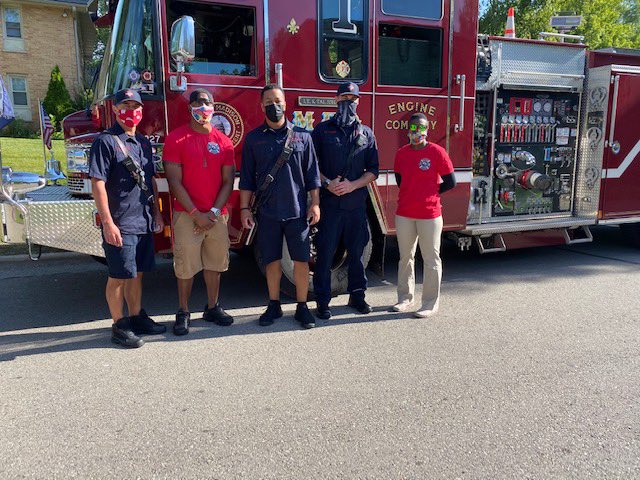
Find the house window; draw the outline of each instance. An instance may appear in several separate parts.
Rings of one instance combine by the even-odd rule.
[[[31,121],[32,119],[31,111],[29,103],[28,88],[27,78],[25,76],[11,75],[7,75],[7,85],[9,88],[10,97],[13,104],[15,116],[26,121]]]
[[[4,12],[5,37],[9,38],[22,38],[20,10],[14,7],[5,7]]]
[[[23,33],[21,11],[19,7],[13,6],[5,6],[2,10],[3,27],[4,37],[4,50],[12,52],[25,52]]]

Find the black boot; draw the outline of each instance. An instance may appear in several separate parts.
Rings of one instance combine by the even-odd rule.
[[[364,295],[355,295],[351,294],[349,299],[348,306],[354,309],[361,314],[368,314],[372,312],[372,308],[366,301]]]
[[[173,331],[176,336],[181,336],[189,334],[190,318],[190,313],[180,308],[176,314],[176,320],[173,327]]]
[[[144,345],[144,341],[133,332],[131,328],[129,317],[124,317],[116,321],[112,326],[112,332],[111,341],[116,344],[129,348],[138,348]]]
[[[269,326],[273,324],[276,319],[281,318],[283,314],[280,301],[270,300],[266,310],[259,318],[259,326]]]
[[[131,327],[134,333],[138,335],[145,334],[152,335],[166,333],[166,326],[155,322],[148,316],[144,309],[141,309],[139,314],[135,316],[130,317],[130,321]]]
[[[331,318],[332,314],[328,304],[320,302],[317,302],[316,315],[316,317],[320,319],[327,320]]]
[[[233,317],[224,311],[218,302],[213,308],[208,308],[208,305],[205,305],[203,317],[205,321],[214,323],[221,326],[228,326],[232,325],[234,321]]]
[[[309,310],[307,304],[304,302],[300,302],[297,306],[296,312],[294,318],[300,323],[302,327],[306,329],[310,329],[315,327],[315,319]]]

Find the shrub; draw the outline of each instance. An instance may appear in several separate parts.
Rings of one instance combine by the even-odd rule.
[[[43,102],[44,107],[47,113],[51,116],[53,125],[59,130],[60,126],[60,120],[70,113],[74,111],[70,94],[62,77],[59,67],[56,65],[52,71],[47,93]]]
[[[0,136],[4,137],[21,138],[38,138],[39,134],[38,127],[34,123],[25,121],[20,119],[16,119],[4,128],[0,130]]]

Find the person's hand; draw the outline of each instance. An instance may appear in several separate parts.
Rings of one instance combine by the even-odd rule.
[[[207,230],[213,226],[213,223],[210,219],[209,214],[197,211],[193,216],[193,220],[197,228],[203,230]]]
[[[339,196],[340,196],[353,192],[355,189],[354,183],[346,179],[342,181],[338,183],[338,184],[335,188],[335,194]]]
[[[336,189],[339,183],[340,183],[339,178],[334,178],[336,179],[331,180],[329,184],[328,184],[326,188],[332,193],[335,195],[338,195],[338,193],[336,193]]]
[[[105,239],[108,244],[118,247],[122,247],[123,243],[121,234],[119,228],[112,222],[108,222],[110,223],[103,224],[103,232]]]
[[[319,205],[311,205],[311,206],[308,210],[306,217],[309,221],[309,225],[314,225],[318,223],[320,219],[320,209]]]
[[[241,218],[242,226],[246,229],[252,229],[255,225],[255,223],[252,212],[249,210],[243,209],[245,210],[241,210]]]
[[[163,231],[164,229],[164,221],[161,213],[157,212],[154,216],[154,225],[155,223],[154,233],[159,233]]]

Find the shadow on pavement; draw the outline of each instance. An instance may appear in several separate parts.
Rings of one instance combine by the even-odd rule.
[[[396,320],[410,318],[411,314],[407,313],[403,314],[389,312],[389,307],[377,307],[370,315],[359,315],[346,306],[332,307],[334,315],[341,317],[326,321],[319,320],[315,330],[303,330],[293,317],[293,312],[288,312],[271,327],[260,327],[257,323],[257,315],[244,315],[236,317],[236,323],[229,327],[221,327],[209,324],[197,317],[192,323],[190,333],[186,336],[177,337],[171,332],[172,322],[160,322],[167,326],[167,334],[143,337],[146,343],[169,342],[179,342],[239,336],[280,333],[299,330],[301,334],[311,334],[319,328],[334,327],[349,324]],[[112,344],[110,340],[110,327],[57,332],[18,333],[0,336],[0,362],[15,360],[17,357],[101,348],[127,350],[122,347]],[[346,313],[350,316],[343,317]]]

